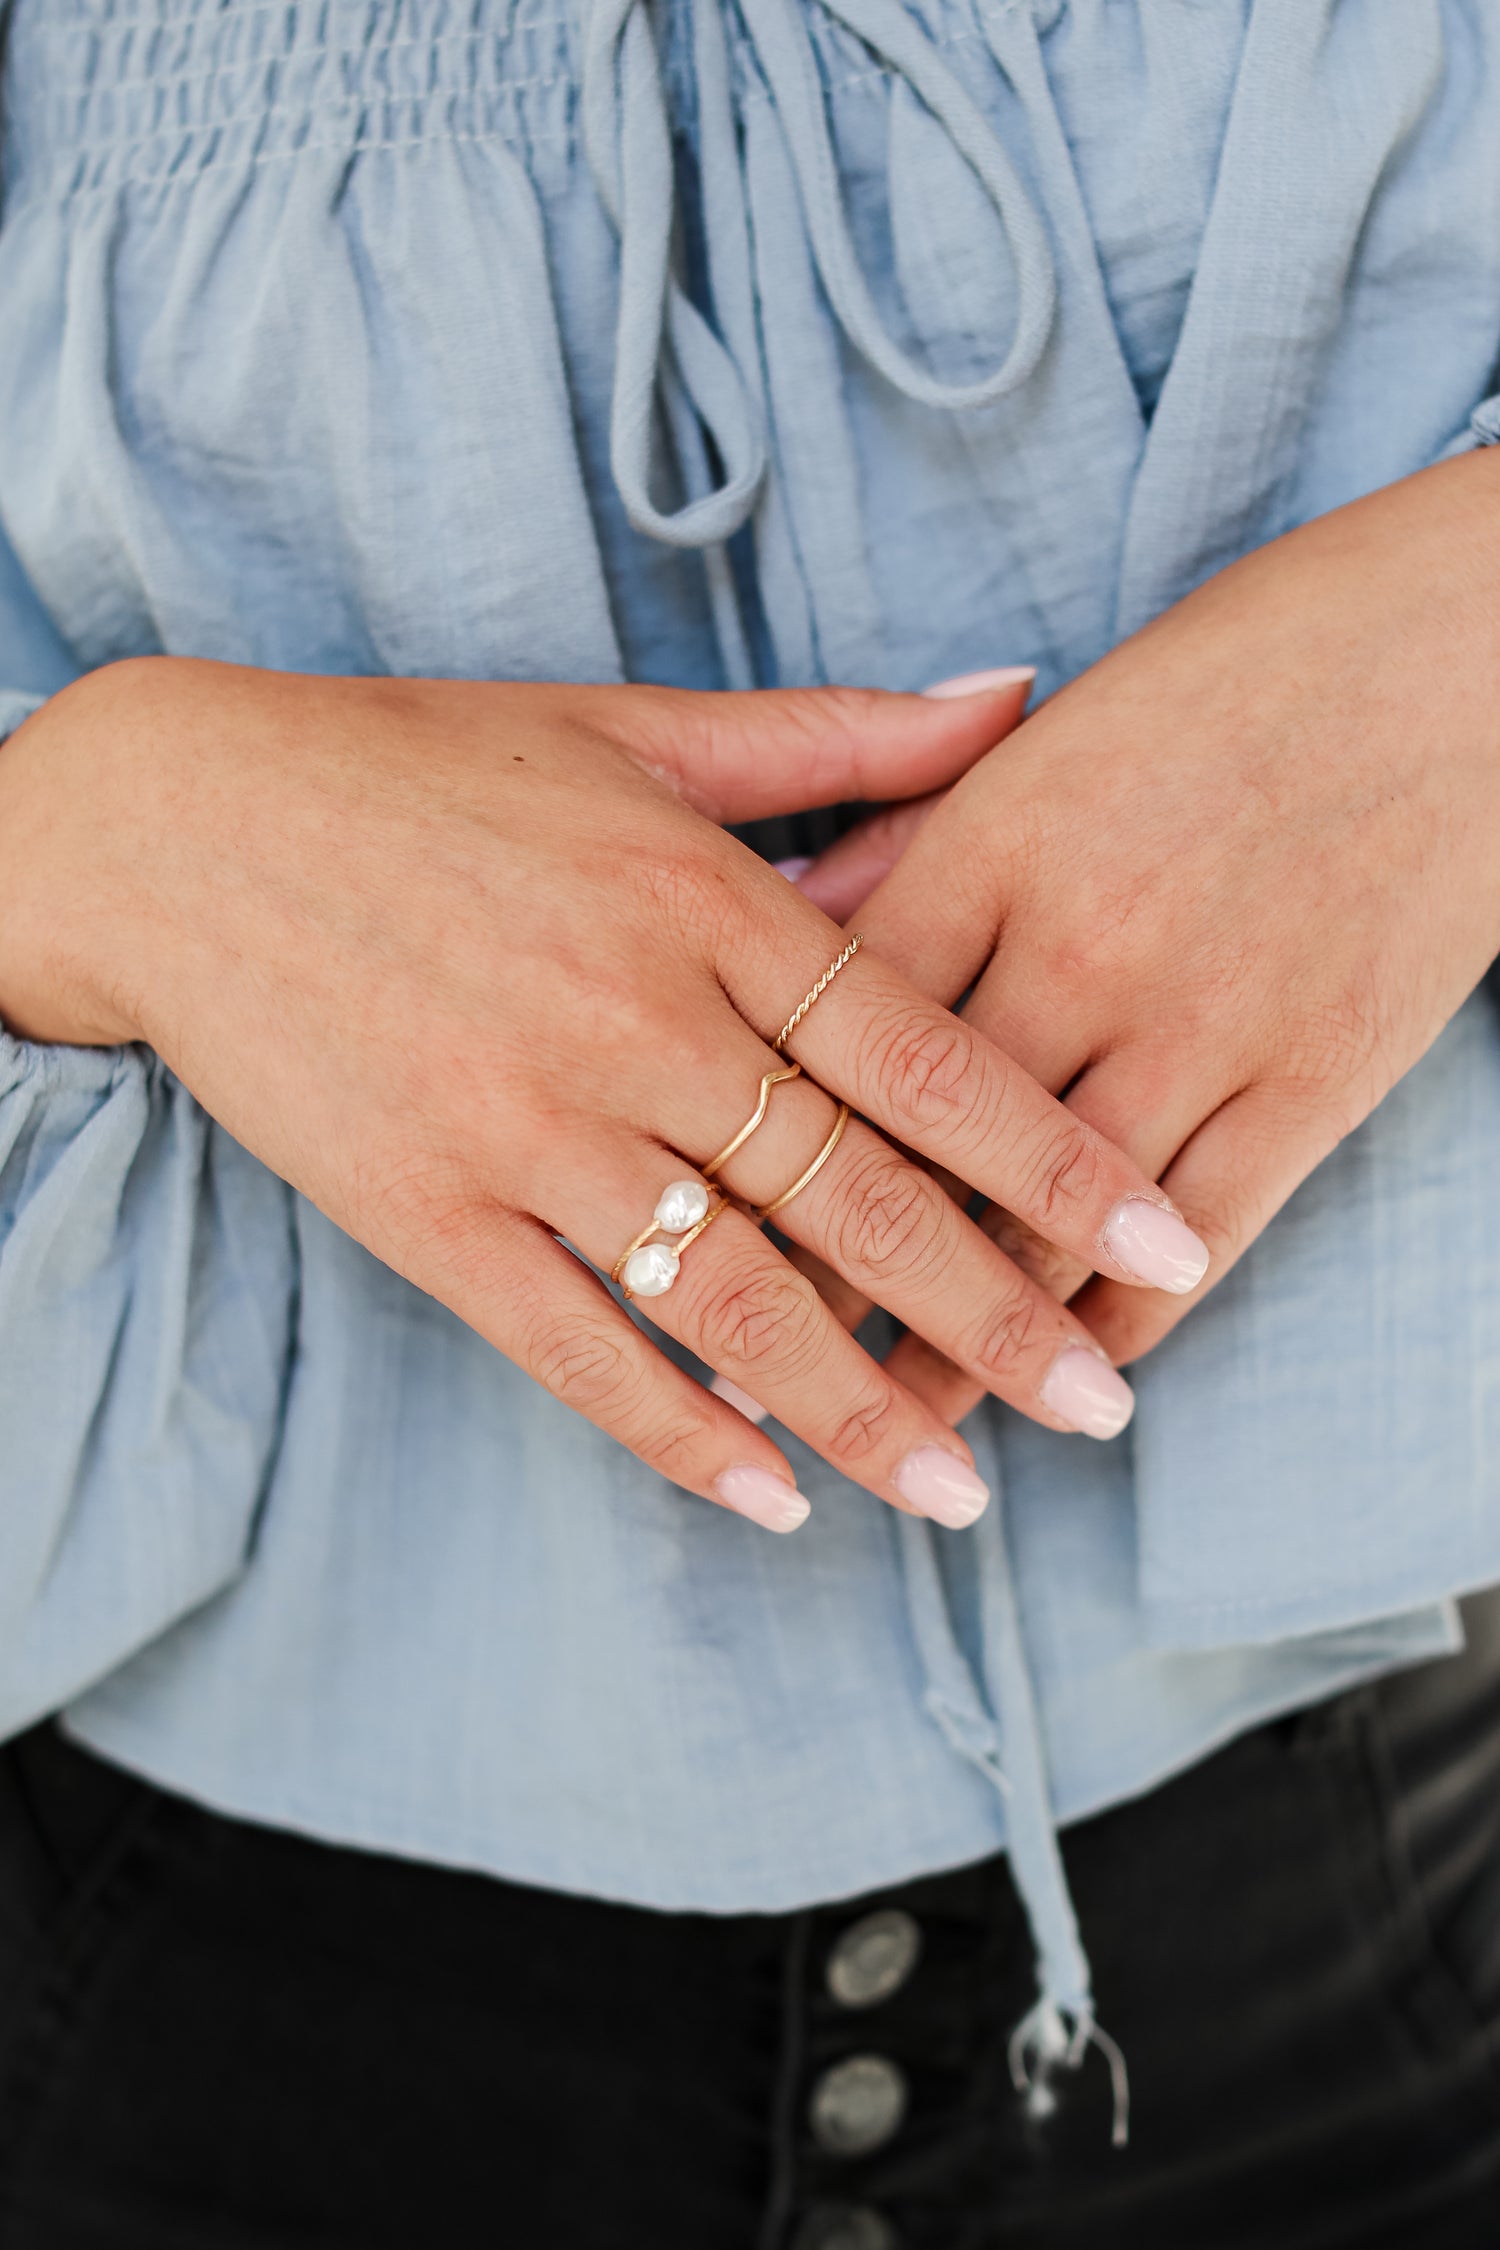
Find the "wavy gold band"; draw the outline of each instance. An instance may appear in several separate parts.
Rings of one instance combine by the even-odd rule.
[[[771,1202],[755,1208],[754,1215],[758,1220],[764,1220],[784,1207],[807,1187],[833,1154],[843,1134],[850,1115],[849,1104],[840,1101],[837,1117],[828,1138],[810,1164],[784,1192]]]
[[[765,1119],[772,1091],[778,1085],[801,1076],[801,1065],[792,1061],[786,1067],[768,1072],[761,1079],[757,1105],[749,1119],[711,1161],[701,1168],[703,1177],[711,1179],[746,1143]]]

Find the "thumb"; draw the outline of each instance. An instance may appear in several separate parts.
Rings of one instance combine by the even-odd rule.
[[[713,693],[650,688],[629,689],[623,704],[616,690],[612,730],[623,747],[697,809],[717,822],[735,822],[855,800],[887,801],[927,795],[958,778],[1020,722],[1035,671],[1024,667],[979,674],[923,695],[841,687]]]

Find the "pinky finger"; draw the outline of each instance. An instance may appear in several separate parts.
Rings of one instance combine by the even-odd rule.
[[[598,1278],[539,1222],[501,1209],[486,1227],[482,1263],[472,1255],[472,1238],[450,1272],[422,1280],[454,1311],[565,1405],[620,1442],[648,1467],[672,1482],[776,1532],[793,1532],[808,1518],[809,1504],[797,1490],[793,1471],[773,1442],[672,1363],[628,1317]]]

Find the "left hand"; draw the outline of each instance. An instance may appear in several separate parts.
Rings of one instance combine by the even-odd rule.
[[[926,817],[895,870],[858,910],[857,924],[877,951],[945,1005],[972,986],[966,1017],[1158,1180],[1214,1252],[1207,1278],[1174,1296],[1088,1280],[1075,1307],[1118,1364],[1147,1352],[1235,1261],[1307,1175],[1417,1061],[1500,952],[1500,448],[1444,463],[1296,530],[1226,570],[1068,687],[976,766]],[[908,1334],[889,1360],[891,1373],[957,1421],[981,1395],[967,1376]],[[991,1209],[987,1229],[1062,1298],[1079,1291],[1086,1274]]]

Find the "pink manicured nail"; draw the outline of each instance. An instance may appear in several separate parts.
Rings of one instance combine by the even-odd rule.
[[[1136,1402],[1129,1386],[1107,1361],[1081,1345],[1067,1348],[1055,1362],[1040,1390],[1041,1401],[1051,1412],[1081,1433],[1100,1440],[1114,1437],[1128,1424]]]
[[[769,1411],[738,1386],[722,1375],[715,1375],[708,1387],[711,1393],[730,1405],[743,1416],[757,1426],[766,1419]]]
[[[986,1507],[990,1496],[988,1487],[969,1465],[942,1446],[929,1444],[912,1451],[899,1465],[892,1480],[903,1497],[925,1515],[950,1528],[964,1528],[973,1523]]]
[[[792,856],[772,862],[775,870],[787,880],[795,884],[799,879],[814,863],[811,856]]]
[[[931,685],[921,692],[929,699],[957,699],[1034,681],[1037,669],[1030,665],[986,670],[953,677]]]
[[[794,1532],[808,1517],[811,1505],[788,1480],[753,1464],[737,1464],[721,1472],[712,1487],[724,1504],[763,1527],[778,1533]]]
[[[1103,1230],[1103,1242],[1110,1255],[1139,1281],[1179,1295],[1193,1289],[1206,1273],[1211,1258],[1207,1247],[1174,1212],[1143,1197],[1125,1199],[1114,1208]]]

